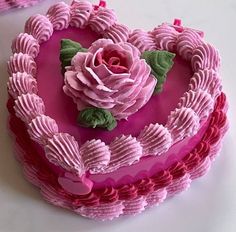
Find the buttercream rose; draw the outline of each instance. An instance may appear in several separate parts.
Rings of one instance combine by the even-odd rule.
[[[84,110],[85,108],[94,107],[105,109],[111,112],[116,119],[125,119],[130,115],[138,111],[143,106],[146,104],[152,95],[156,84],[156,79],[151,73],[151,67],[144,61],[146,60],[140,58],[140,53],[138,49],[129,43],[120,43],[114,44],[110,39],[99,39],[91,45],[87,52],[79,52],[72,58],[70,67],[67,67],[67,71],[65,73],[65,84],[63,88],[65,93],[71,97],[77,105],[78,111]]]

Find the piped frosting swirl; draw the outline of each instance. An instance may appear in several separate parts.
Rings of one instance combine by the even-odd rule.
[[[173,142],[177,142],[187,137],[188,137],[192,136],[196,134],[198,130],[200,125],[199,122],[199,118],[195,112],[190,108],[181,107],[172,111],[168,119],[166,126],[170,132],[173,140]]]
[[[46,145],[49,138],[52,138],[54,134],[58,133],[58,127],[54,119],[51,118],[45,115],[40,115],[31,121],[31,122],[28,127],[28,132],[31,138],[32,139],[38,143],[44,145]]]
[[[179,33],[172,27],[164,23],[164,24],[161,25],[153,30],[152,33],[156,42],[156,45],[158,49],[162,50],[175,51],[176,47],[176,43]]]
[[[105,143],[100,140],[97,140],[93,139],[84,143],[80,149],[80,153],[85,167],[90,173],[95,173],[100,172],[104,170],[108,164],[110,160],[110,154],[109,147],[105,145]]]
[[[145,51],[156,50],[155,39],[154,35],[152,33],[146,32],[140,29],[135,29],[130,35],[128,41],[130,43],[137,47],[140,51],[141,53]]]
[[[71,5],[70,10],[71,16],[70,25],[77,28],[83,28],[86,26],[90,16],[93,9],[93,7],[91,3],[87,1],[81,2],[83,1],[78,1],[74,0]]]
[[[20,119],[26,123],[30,123],[32,119],[33,119],[36,117],[45,113],[45,107],[43,101],[40,97],[35,94],[31,94],[27,93],[28,94],[24,94],[20,95],[15,101],[15,104],[14,109],[17,117],[21,118]]]
[[[138,161],[140,158],[142,154],[142,148],[140,144],[140,142],[138,142],[136,138],[135,138],[130,135],[128,136],[124,135],[120,136],[122,137],[118,137],[110,144],[109,148],[111,152],[111,156],[109,165],[105,172],[111,172],[121,167],[130,165]]]
[[[129,36],[129,32],[130,32],[129,28],[122,24],[115,23],[113,25],[103,32],[103,37],[109,39],[111,39],[114,43],[125,42],[128,40]]]
[[[190,108],[193,110],[194,110],[201,120],[205,118],[213,111],[214,105],[214,101],[209,93],[200,89],[196,91],[189,90],[188,92],[184,93],[183,97],[181,97],[180,102],[178,105],[179,108],[183,107]]]
[[[220,64],[220,57],[218,52],[213,46],[209,44],[203,43],[203,44],[199,46],[193,51],[193,55],[191,59],[191,62],[192,68],[195,72],[200,70],[208,69],[212,69],[216,72],[219,68]]]
[[[11,56],[9,61],[8,62],[8,72],[11,77],[14,74],[12,73],[21,72],[25,72],[33,76],[35,76],[37,71],[36,66],[36,64],[33,58],[27,54],[20,53],[16,53],[12,56]]]
[[[138,140],[142,146],[143,148],[143,156],[146,155],[160,155],[165,152],[170,148],[172,141],[171,135],[168,130],[164,126],[157,124],[151,124],[147,126],[141,131],[141,132],[138,138]]]
[[[199,89],[206,91],[215,99],[220,95],[222,88],[221,80],[218,73],[213,70],[209,70],[205,69],[207,70],[200,70],[197,72],[195,72],[193,76],[190,80],[189,89],[195,91]]]
[[[9,76],[9,80],[7,84],[8,88],[8,91],[12,97],[16,99],[19,95],[24,94],[30,93],[31,94],[35,93],[36,94],[38,90],[37,87],[37,83],[35,79],[31,75],[24,72],[23,73],[19,72],[15,73],[13,73],[13,74],[10,78]]]
[[[34,38],[38,40],[39,44],[48,40],[51,36],[53,32],[53,26],[52,24],[46,16],[38,14],[32,16],[26,21],[25,28],[25,32],[32,35]]]
[[[62,30],[68,27],[69,26],[70,18],[70,6],[63,2],[59,2],[54,5],[50,7],[47,13],[47,16],[50,21],[52,24],[54,29],[57,30]]]
[[[20,53],[27,54],[34,58],[39,54],[39,47],[40,47],[38,42],[33,36],[26,33],[21,33],[13,40],[12,47],[12,52],[15,53]]]
[[[189,29],[185,29],[178,37],[177,42],[177,50],[180,56],[185,59],[188,60],[190,60],[192,56],[194,49],[203,43],[203,42],[199,34],[194,30]]]
[[[45,147],[45,151],[47,159],[52,163],[56,165],[60,166],[71,172],[77,173],[80,177],[85,172],[84,168],[79,151],[79,147],[74,137],[68,134],[64,133],[55,134],[52,138],[48,139],[47,144]]]
[[[101,7],[99,7],[97,11],[93,11],[93,12],[90,17],[89,22],[90,23],[88,23],[92,30],[100,34],[104,33],[102,32],[108,29],[115,23],[117,19],[115,14],[113,10]]]

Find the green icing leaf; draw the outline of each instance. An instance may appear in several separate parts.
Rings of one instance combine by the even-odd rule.
[[[146,60],[147,64],[149,64],[152,70],[152,74],[154,75],[157,80],[157,83],[155,88],[154,93],[158,93],[162,91],[163,85],[166,79],[166,76],[168,72],[172,67],[174,62],[173,61],[175,54],[167,51],[156,50],[154,51],[145,51],[142,55],[141,57]]]
[[[110,131],[114,129],[117,125],[117,123],[115,119],[111,113],[107,110],[99,108],[91,107],[92,108],[87,108],[83,110],[79,113],[78,120],[79,125],[86,127],[90,127],[94,128],[98,127],[100,128],[104,128]]]
[[[88,49],[83,48],[80,43],[73,41],[69,39],[62,39],[61,42],[60,57],[62,72],[64,74],[66,65],[67,66],[70,66],[71,64],[71,59],[75,56],[77,52],[86,52],[87,50]]]

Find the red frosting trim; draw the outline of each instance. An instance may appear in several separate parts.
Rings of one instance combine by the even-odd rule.
[[[146,196],[153,193],[155,191],[168,187],[171,196],[173,188],[172,185],[178,185],[182,186],[186,178],[189,178],[188,174],[195,170],[202,162],[210,157],[210,149],[221,140],[222,134],[222,130],[227,126],[227,120],[225,112],[223,110],[226,103],[224,94],[222,93],[218,98],[214,112],[212,113],[210,125],[202,139],[196,147],[180,161],[175,163],[166,170],[158,173],[149,178],[145,178],[132,184],[121,186],[117,188],[108,187],[106,188],[93,191],[88,194],[82,196],[78,196],[68,193],[60,187],[57,181],[57,176],[50,171],[50,167],[47,167],[40,156],[31,156],[33,151],[35,155],[35,145],[29,137],[24,124],[21,120],[14,115],[11,114],[9,124],[10,128],[16,137],[16,143],[23,153],[19,158],[24,167],[34,166],[35,171],[33,179],[39,181],[30,181],[34,183],[40,183],[38,187],[43,188],[46,184],[52,190],[56,192],[58,198],[69,203],[69,208],[77,208],[83,206],[95,206],[106,203],[113,203],[122,200],[128,201],[129,200],[135,199],[140,196]],[[7,105],[10,113],[13,106],[13,102],[10,98]],[[173,193],[181,192],[181,187],[180,189]]]

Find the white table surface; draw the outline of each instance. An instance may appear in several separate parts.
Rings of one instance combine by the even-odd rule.
[[[107,0],[108,6],[115,9],[120,22],[127,24],[131,28],[142,28],[148,30],[165,21],[172,22],[173,18],[181,18],[186,26],[202,29],[206,34],[205,39],[219,48],[222,58],[222,67],[221,72],[224,86],[224,90],[227,94],[230,104],[229,116],[231,127],[225,138],[221,156],[217,159],[209,173],[200,179],[193,182],[189,190],[162,204],[135,217],[122,218],[109,222],[97,222],[82,218],[75,214],[48,204],[41,197],[38,190],[26,181],[23,177],[21,169],[14,157],[12,145],[6,126],[7,112],[5,105],[7,99],[6,84],[8,77],[5,64],[11,53],[10,48],[12,39],[19,33],[23,31],[24,23],[29,16],[38,13],[45,13],[51,4],[59,2],[55,0],[46,0],[34,7],[22,10],[16,10],[0,16],[0,138],[0,232],[55,232],[72,232],[76,231],[85,232],[116,232],[120,231],[151,232],[168,232],[172,231],[179,232],[236,232],[236,146],[235,142],[236,136],[236,51],[236,31],[235,27],[236,17],[236,0],[181,0],[177,1],[171,0]]]

